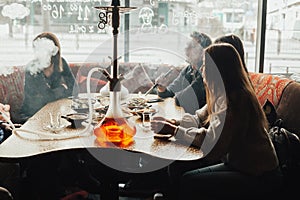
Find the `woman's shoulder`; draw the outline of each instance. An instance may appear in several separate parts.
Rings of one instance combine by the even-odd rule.
[[[188,64],[190,65],[188,65],[183,69],[186,71],[193,71],[193,69],[192,65]]]
[[[63,71],[70,71],[71,69],[67,61],[65,61],[67,60],[62,57],[61,58],[63,67]]]
[[[68,62],[67,61],[64,57],[61,57],[61,59],[64,67],[65,66],[69,66]]]
[[[191,74],[193,70],[191,65],[189,65],[181,69],[180,74],[182,76],[190,76],[190,74]]]

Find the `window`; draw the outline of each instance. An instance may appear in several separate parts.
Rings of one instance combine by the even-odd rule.
[[[267,16],[266,39],[265,58],[264,67],[265,65],[264,71],[270,73],[274,73],[285,74],[296,80],[300,80],[299,78],[300,61],[299,57],[300,49],[300,19],[298,15],[300,8],[300,1],[292,0],[275,0],[273,1],[268,1],[267,8]]]
[[[131,10],[128,14],[121,14],[118,42],[119,47],[120,61],[177,64],[185,64],[184,48],[191,32],[196,31],[205,32],[213,38],[229,33],[236,33],[243,41],[245,50],[246,62],[249,71],[259,71],[255,66],[258,13],[258,0],[159,0],[121,0],[121,6],[127,4],[138,9]],[[112,53],[112,31],[109,23],[102,29],[98,28],[100,11],[93,7],[98,6],[107,6],[111,5],[111,0],[14,0],[10,1],[3,1],[0,5],[0,23],[1,31],[0,35],[1,67],[16,65],[24,65],[32,59],[32,39],[42,31],[51,31],[59,37],[61,44],[63,57],[69,62],[81,62],[90,61],[97,62],[108,61]],[[272,0],[267,3],[267,18],[264,72],[279,73],[298,73],[299,61],[300,20],[299,16],[300,8],[300,1],[294,0]],[[127,23],[129,24],[129,32],[124,31]],[[108,15],[107,22],[111,21]],[[125,15],[129,19],[125,21]]]

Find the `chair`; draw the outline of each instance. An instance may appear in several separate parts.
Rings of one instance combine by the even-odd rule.
[[[3,200],[13,200],[14,199],[11,194],[6,188],[2,187],[0,187],[0,199]]]

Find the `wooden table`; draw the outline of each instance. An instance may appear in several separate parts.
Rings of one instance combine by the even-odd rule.
[[[96,142],[96,138],[93,133],[93,126],[87,127],[86,125],[79,129],[75,129],[67,127],[58,134],[77,134],[86,128],[85,136],[68,139],[58,139],[43,141],[36,140],[44,137],[36,136],[40,133],[52,134],[44,128],[49,122],[49,112],[54,113],[60,113],[64,115],[75,112],[71,109],[72,99],[62,99],[48,104],[40,110],[20,128],[24,130],[33,130],[38,134],[36,135],[29,134],[23,131],[16,131],[21,137],[15,134],[12,135],[0,145],[0,159],[4,159],[16,160],[44,154],[51,152],[60,152],[66,150],[88,149],[95,157],[103,162],[107,162],[107,160],[102,160],[104,156],[103,152],[107,152],[108,149],[112,150],[114,159],[123,159],[123,163],[119,166],[109,166],[118,170],[123,170],[124,164],[126,161],[126,156],[131,157],[132,154],[140,156],[144,155],[155,159],[164,162],[154,162],[154,165],[149,165],[151,169],[146,169],[149,171],[161,168],[176,160],[185,161],[190,161],[202,158],[201,150],[193,147],[189,147],[179,143],[174,140],[166,141],[158,139],[154,139],[154,133],[151,131],[146,131],[141,127],[141,123],[138,116],[131,117],[127,120],[133,120],[136,126],[137,131],[133,143],[125,147],[120,147],[116,146],[112,147],[105,147],[100,145]],[[163,116],[167,118],[180,118],[184,112],[183,109],[175,105],[173,98],[168,98],[162,102],[152,103],[152,107],[156,108],[158,111],[157,115]],[[147,99],[156,98],[158,97],[155,95],[148,95]],[[128,98],[136,97],[136,95],[132,95]],[[99,152],[102,151],[99,155],[94,152]],[[63,123],[70,123],[65,120]],[[112,156],[110,154],[109,159],[110,160]]]
[[[32,141],[21,138],[14,134],[0,145],[0,158],[19,158],[32,156],[49,152],[65,150],[65,149],[88,148],[102,148],[95,140],[96,137],[92,134],[92,127],[90,127],[91,134],[88,136],[70,139],[47,141]],[[153,138],[154,133],[150,131],[144,131],[139,121],[138,117],[133,117],[128,120],[135,120],[137,131],[132,144],[126,147],[121,147],[124,149],[148,154],[160,158],[174,160],[192,160],[201,158],[202,154],[200,150],[195,148],[186,146],[173,141],[164,141]],[[71,108],[72,99],[62,99],[55,102],[49,103],[39,111],[20,128],[28,130],[33,130],[36,132],[47,133],[51,133],[43,128],[49,123],[49,112],[54,113],[60,112],[63,115],[75,112]],[[156,103],[152,103],[153,107],[157,108],[159,112],[155,114],[170,118],[180,118],[184,111],[179,107],[175,106],[173,98],[168,98],[162,102]],[[74,134],[82,132],[84,128],[74,129],[68,127],[63,130],[63,134]],[[31,136],[24,132],[18,131],[19,135],[31,138]],[[148,98],[154,98],[154,95],[149,95]],[[65,124],[70,122],[64,121]],[[37,137],[34,136],[33,139]]]

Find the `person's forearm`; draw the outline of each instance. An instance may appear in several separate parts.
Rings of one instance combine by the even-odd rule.
[[[170,91],[166,89],[164,92],[159,92],[157,89],[157,93],[159,97],[164,98],[173,97],[174,95],[175,94]]]
[[[51,95],[56,99],[52,99],[54,100],[62,98],[68,96],[70,96],[72,92],[72,89],[70,88],[66,88],[65,86],[61,85],[60,86],[54,89],[52,89],[52,91],[54,95]]]
[[[202,146],[206,133],[206,129],[204,128],[195,128],[193,127],[189,128],[185,128],[181,126],[178,126],[177,130],[176,128],[175,138],[179,141],[181,141],[187,144],[191,144],[192,145],[200,148]]]

